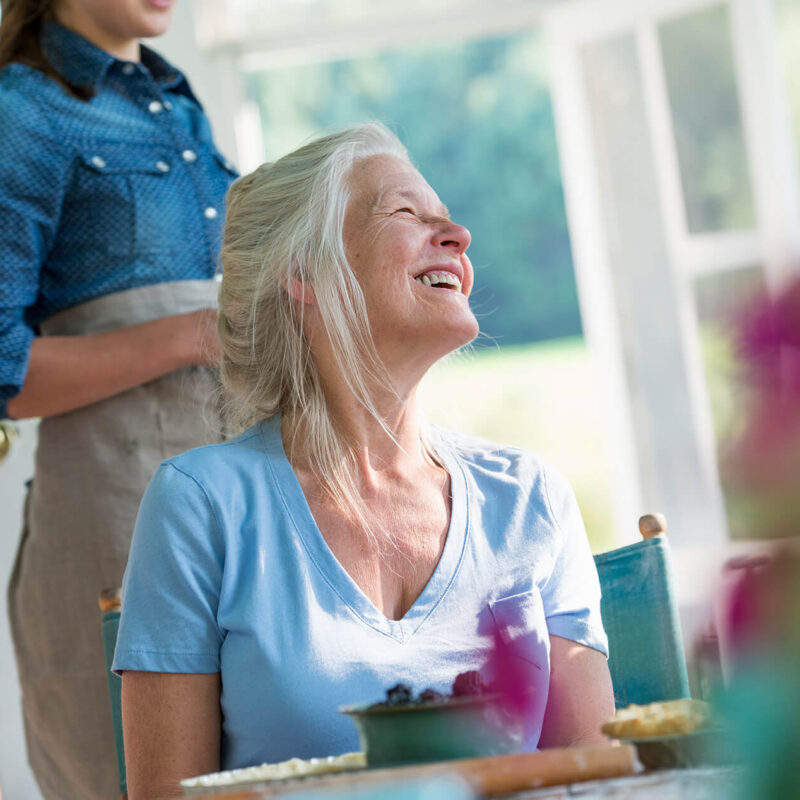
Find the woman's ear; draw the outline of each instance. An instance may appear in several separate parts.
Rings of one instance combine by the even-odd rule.
[[[316,296],[313,287],[309,282],[298,278],[291,278],[287,281],[286,290],[289,296],[305,305],[317,305]]]

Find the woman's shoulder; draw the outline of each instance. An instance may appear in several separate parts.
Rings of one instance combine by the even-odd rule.
[[[169,466],[201,483],[205,483],[207,479],[213,478],[216,483],[224,476],[252,466],[254,462],[263,460],[265,456],[264,440],[260,425],[255,425],[234,437],[223,441],[199,446],[162,461],[162,466]]]
[[[10,62],[0,69],[0,92],[4,92],[12,89],[28,86],[33,82],[35,83],[44,78],[43,74],[38,70],[28,65],[17,62]]]
[[[495,442],[478,436],[462,434],[440,428],[435,430],[434,439],[438,446],[442,446],[454,456],[464,469],[468,471],[476,482],[486,487],[499,482],[506,488],[511,483],[524,493],[534,492],[552,498],[572,493],[571,486],[562,472],[545,458],[534,452],[518,446]]]
[[[39,110],[38,95],[41,83],[44,77],[33,68],[19,63],[12,63],[7,65],[0,70],[0,105],[5,109],[9,109],[13,106],[17,114],[29,108],[35,110]],[[2,119],[4,124],[13,121],[13,117],[8,118],[4,115]]]
[[[281,495],[274,476],[281,468],[269,463],[279,456],[273,450],[269,435],[258,424],[235,437],[222,442],[200,446],[162,461],[149,484],[142,504],[150,518],[159,517],[165,508],[173,508],[175,514],[186,517],[211,515],[215,520],[223,537],[240,529],[241,518],[254,508],[262,508],[262,518],[269,518],[272,511],[281,505]]]
[[[33,66],[17,62],[13,62],[0,69],[0,97],[7,101],[12,99],[21,106],[39,108],[44,98],[56,91],[66,96],[57,82]]]
[[[16,62],[6,65],[0,72],[0,128],[8,132],[33,130],[60,136],[58,108],[71,102],[63,89],[52,79],[33,67]]]
[[[538,454],[515,445],[500,443],[478,436],[460,433],[442,428],[435,428],[434,433],[435,442],[447,448],[463,462],[480,469],[505,473],[518,470],[537,471],[553,469],[548,462]]]

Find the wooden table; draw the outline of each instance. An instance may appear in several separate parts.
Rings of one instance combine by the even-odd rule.
[[[498,800],[567,800],[574,797],[583,800],[729,800],[734,797],[736,787],[741,781],[743,767],[703,767],[695,768],[652,771],[624,777],[580,782],[502,795]],[[213,800],[273,800],[276,796],[274,790],[255,790],[251,789],[214,793]],[[281,792],[280,796],[290,800],[292,793],[310,791],[314,785],[300,782],[291,793]],[[342,796],[338,791],[331,795],[338,798]]]
[[[734,797],[736,787],[741,781],[742,767],[704,767],[702,768],[660,770],[627,777],[583,782],[557,787],[553,787],[505,796],[505,800],[564,800],[568,798],[580,798],[586,800],[727,800]]]

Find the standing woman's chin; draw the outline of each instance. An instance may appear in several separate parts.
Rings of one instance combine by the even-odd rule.
[[[147,18],[146,23],[147,31],[142,33],[143,38],[147,38],[161,36],[167,32],[172,22],[173,12],[177,0],[140,0],[147,12]]]

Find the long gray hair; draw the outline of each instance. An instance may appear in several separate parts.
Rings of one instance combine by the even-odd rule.
[[[342,375],[356,398],[391,436],[375,405],[375,388],[395,391],[373,345],[363,293],[346,259],[342,231],[350,193],[348,181],[353,165],[362,158],[387,153],[408,161],[408,153],[394,134],[378,122],[348,128],[317,139],[237,180],[229,190],[224,242],[221,253],[223,277],[220,293],[219,332],[222,348],[221,377],[234,418],[242,428],[280,413],[291,425],[287,446],[290,456],[300,435],[305,456],[327,495],[353,518],[365,524],[364,509],[353,476],[353,456],[331,418],[317,369],[303,333],[303,304],[291,298],[286,289],[290,282],[312,285],[320,317]]]

